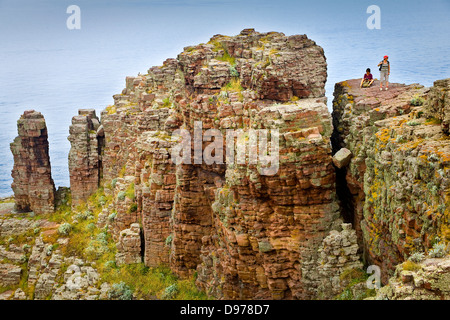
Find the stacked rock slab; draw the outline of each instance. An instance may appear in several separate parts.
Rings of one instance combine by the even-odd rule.
[[[13,286],[19,284],[21,275],[22,273],[22,269],[18,266],[10,264],[0,264],[0,286],[4,287]]]
[[[117,265],[132,264],[141,262],[141,247],[140,228],[139,224],[132,224],[130,229],[126,229],[121,231],[117,248],[118,252],[116,255],[116,261]]]
[[[286,298],[314,298],[319,284],[317,265],[322,241],[334,227],[339,228],[339,210],[335,190],[335,174],[332,162],[330,140],[333,125],[325,103],[326,60],[322,49],[305,36],[287,36],[277,32],[261,33],[248,29],[233,37],[216,35],[208,43],[188,47],[175,59],[167,59],[162,66],[150,68],[147,74],[128,78],[122,94],[114,96],[115,104],[101,113],[105,133],[104,182],[114,181],[134,185],[137,209],[143,223],[145,263],[150,266],[166,263],[182,278],[198,273],[197,285],[218,298]],[[189,161],[175,165],[170,156],[171,147],[177,142],[173,134],[174,130],[185,129],[192,139],[200,122],[200,134],[212,128],[225,137],[228,129],[242,130],[245,138],[234,143],[236,153],[244,144],[250,145],[249,130],[279,130],[279,169],[272,175],[263,175],[260,166],[249,162],[248,156],[240,164],[195,162],[194,143],[191,139]],[[212,152],[205,138],[199,147],[202,152]]]
[[[321,248],[319,249],[320,255],[318,266],[321,282],[318,289],[318,296],[322,299],[333,299],[336,295],[340,294],[347,284],[342,279],[345,272],[351,272],[357,270],[361,270],[363,266],[360,260],[360,256],[358,253],[358,247],[356,233],[351,224],[342,224],[342,231],[340,232],[333,230],[323,241]]]
[[[144,213],[142,219],[145,245],[144,258],[145,264],[152,267],[156,267],[160,265],[169,265],[169,250],[172,240],[170,219],[172,215],[176,184],[176,169],[174,164],[170,160],[170,155],[169,150],[173,147],[174,141],[165,134],[155,131],[150,131],[142,134],[137,143],[137,147],[139,155],[139,161],[136,165],[137,184],[141,187],[137,193],[139,210]]]
[[[20,211],[33,211],[37,214],[50,213],[54,212],[55,194],[55,188],[53,180],[51,176],[51,167],[49,155],[49,149],[47,129],[45,120],[42,114],[33,110],[25,111],[17,123],[18,127],[18,135],[10,146],[14,159],[14,166],[12,172],[13,181],[12,186],[15,195],[16,209]]]
[[[338,217],[338,206],[335,195],[335,178],[329,139],[331,134],[331,120],[327,111],[326,105],[316,99],[306,99],[283,104],[274,103],[261,107],[250,120],[249,127],[279,130],[279,167],[276,175],[263,175],[260,169],[249,163],[241,165],[227,164],[223,186],[215,190],[215,200],[212,205],[213,233],[202,238],[202,262],[198,268],[198,285],[220,297],[236,299],[264,298],[269,299],[307,299],[315,296],[318,283],[317,270],[318,248]]]
[[[442,130],[439,119],[427,118],[429,104],[426,100],[424,106],[413,106],[414,97],[425,99],[429,90],[419,85],[391,85],[388,91],[380,91],[376,82],[373,88],[360,90],[358,80],[350,80],[336,84],[333,104],[334,136],[334,147],[336,151],[344,147],[350,150],[353,155],[344,175],[344,182],[349,191],[345,194],[341,194],[341,198],[352,204],[354,223],[360,240],[363,244],[368,262],[381,266],[382,278],[384,284],[393,273],[396,265],[404,261],[408,256],[417,251],[427,251],[438,237],[446,242],[450,240],[449,226],[450,206],[449,190],[450,186],[449,172],[450,168],[450,141]],[[430,97],[434,96],[433,92],[440,89],[434,88],[429,93]]]
[[[72,199],[72,206],[75,207],[85,201],[93,193],[98,189],[101,173],[101,153],[103,138],[103,130],[97,117],[94,109],[79,109],[79,115],[72,118],[72,124],[69,130],[70,134],[68,138],[71,144],[68,158],[70,178],[70,183]]]

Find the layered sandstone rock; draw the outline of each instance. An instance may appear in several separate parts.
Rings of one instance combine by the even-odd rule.
[[[130,229],[126,229],[120,232],[119,243],[118,241],[117,248],[118,252],[116,255],[116,265],[131,264],[138,263],[142,261],[141,256],[141,244],[140,229],[139,224],[136,223],[131,225]]]
[[[439,120],[444,133],[449,134],[450,118],[450,77],[449,79],[439,80],[435,81],[433,86],[428,94],[428,98],[426,102],[424,107],[427,118],[434,118]]]
[[[70,184],[72,200],[72,206],[75,207],[87,199],[90,195],[96,191],[99,185],[101,174],[101,155],[103,140],[103,131],[94,109],[79,109],[79,115],[72,118],[72,124],[69,130],[70,134],[68,138],[71,144],[68,158],[70,179]]]
[[[353,154],[349,167],[344,171],[338,173],[340,189],[348,191],[340,194],[341,198],[352,204],[345,209],[351,212],[358,235],[369,262],[380,265],[384,283],[393,272],[396,265],[402,262],[414,252],[428,250],[437,236],[446,241],[450,240],[449,225],[449,213],[450,203],[449,192],[450,140],[442,131],[438,121],[426,117],[430,103],[426,102],[424,106],[416,106],[412,104],[414,97],[426,99],[427,89],[417,85],[405,85],[393,84],[388,91],[379,91],[378,86],[367,89],[359,89],[358,80],[350,80],[336,84],[333,117],[335,127],[334,146],[336,150],[342,147],[348,148]]]
[[[108,212],[107,221],[114,240],[118,241],[121,231],[130,228],[132,224],[139,223],[141,222],[141,218],[139,214],[137,205],[136,203],[135,177],[126,175],[122,178],[115,178],[112,183],[113,186],[112,191],[113,202],[111,206],[107,211]]]
[[[0,264],[0,286],[4,287],[13,286],[19,284],[21,275],[22,273],[22,269],[18,266],[11,264]]]
[[[137,143],[137,148],[140,155],[136,168],[136,174],[138,178],[138,184],[140,188],[137,193],[139,209],[143,214],[142,219],[145,241],[144,261],[146,265],[153,267],[169,264],[169,249],[173,238],[170,220],[172,213],[175,194],[176,182],[176,170],[175,166],[170,159],[170,155],[169,151],[175,144],[169,136],[156,131],[150,131],[142,134]]]
[[[337,168],[342,169],[342,168],[347,166],[350,162],[352,155],[351,151],[345,148],[341,148],[333,157],[333,162]]]
[[[421,86],[392,84],[388,92],[377,88],[359,89],[359,79],[336,84],[333,118],[328,113],[324,92],[326,62],[322,49],[305,36],[286,36],[280,33],[260,33],[247,29],[234,37],[215,35],[208,43],[188,47],[175,59],[168,59],[159,67],[150,68],[147,74],[126,78],[125,90],[114,96],[114,104],[102,112],[100,123],[93,110],[82,110],[73,118],[69,139],[72,146],[69,157],[73,205],[82,204],[100,185],[105,194],[98,198],[98,205],[89,204],[87,212],[72,218],[75,225],[84,214],[92,217],[98,228],[103,228],[102,240],[110,232],[117,247],[116,264],[144,263],[151,267],[166,265],[182,278],[195,277],[197,286],[218,299],[333,299],[343,291],[359,298],[367,295],[360,256],[363,251],[368,263],[380,265],[384,282],[389,284],[379,297],[391,299],[428,298],[448,298],[448,258],[425,260],[415,272],[398,266],[393,279],[387,280],[401,262],[416,252],[430,252],[431,243],[450,241],[449,184],[450,141],[447,134],[448,80],[439,81],[429,90]],[[37,238],[27,237],[27,245],[0,245],[0,285],[18,287],[23,279],[21,264],[27,260],[27,281],[37,299],[106,299],[111,286],[107,283],[100,284],[96,264],[73,257],[64,257],[52,240],[58,225],[10,217],[0,205],[0,234],[10,236],[48,226]],[[29,175],[16,174],[18,206],[30,205],[29,189],[36,191],[40,182],[26,189],[25,185],[35,179],[36,150],[47,152],[45,123],[38,112],[26,112],[19,124],[19,136],[11,148],[19,166],[33,169]],[[5,292],[0,298],[25,299],[32,296],[19,289]],[[183,141],[182,162],[174,161],[175,150]],[[72,240],[69,235],[56,243],[65,246]],[[109,260],[100,270],[104,272],[113,264]],[[39,169],[37,173],[48,174],[49,170]],[[352,280],[362,281],[351,287]],[[96,253],[92,244],[88,252]]]
[[[207,290],[221,290],[223,293],[213,292],[216,296],[236,299],[241,298],[267,298],[271,299],[310,298],[314,296],[318,284],[317,270],[318,248],[325,237],[339,217],[338,207],[335,196],[335,178],[329,139],[331,132],[331,120],[324,104],[313,100],[301,100],[295,103],[283,104],[274,104],[260,109],[250,121],[250,126],[257,125],[267,129],[279,129],[280,135],[279,146],[280,150],[279,169],[276,175],[262,175],[259,169],[249,163],[243,165],[227,164],[223,186],[216,189],[212,210],[213,233],[202,238],[202,262],[198,269],[199,273],[198,284]]]
[[[33,211],[37,214],[50,213],[54,212],[55,200],[55,188],[53,180],[51,176],[51,168],[49,156],[49,150],[47,129],[44,117],[40,113],[33,110],[25,111],[17,123],[18,127],[18,135],[10,146],[14,159],[14,166],[12,172],[13,181],[12,186],[15,198],[16,209],[20,211]]]
[[[363,266],[360,260],[360,256],[358,253],[358,247],[356,233],[351,224],[342,224],[342,231],[340,232],[333,230],[323,241],[322,245],[319,250],[320,255],[318,267],[320,278],[320,283],[318,291],[318,296],[322,299],[332,299],[337,295],[341,293],[348,283],[343,279],[346,272],[351,272],[355,270],[361,270]]]
[[[54,287],[55,287],[58,274],[59,273],[62,261],[62,257],[59,251],[52,253],[51,257],[48,262],[43,268],[42,272],[39,277],[36,283],[34,293],[34,299],[39,300],[46,299],[52,295]],[[47,257],[50,254],[46,252]]]
[[[384,300],[450,300],[450,256],[445,258],[428,259],[416,265],[414,269],[410,270],[403,264],[398,266],[393,277],[389,279],[388,285],[379,290],[375,299]]]
[[[198,271],[197,285],[219,298],[313,298],[320,282],[317,275],[318,249],[330,231],[339,227],[339,208],[336,197],[334,168],[332,164],[330,140],[332,124],[325,102],[326,61],[322,49],[305,36],[287,36],[274,32],[262,34],[249,29],[234,37],[216,35],[206,44],[188,47],[175,59],[167,59],[162,66],[150,68],[148,74],[128,78],[122,94],[114,96],[115,104],[102,112],[101,122],[105,131],[104,180],[111,183],[114,196],[132,189],[135,196],[136,212],[116,210],[122,205],[116,200],[111,210],[115,215],[114,230],[128,229],[132,223],[142,222],[144,234],[144,260],[149,267],[167,263],[179,276],[188,277]],[[179,142],[172,132],[181,128],[193,138],[200,122],[200,135],[210,128],[226,139],[227,129],[242,129],[243,136],[233,144],[235,155],[247,144],[247,154],[240,163],[221,161],[211,164],[198,160],[193,141],[186,151],[188,161],[175,165],[169,151]],[[257,151],[250,130],[266,130],[274,135],[279,132],[279,167],[270,175],[264,174],[268,168],[252,162],[248,150]],[[199,145],[200,151],[212,152],[207,139]],[[222,158],[216,149],[212,154],[216,159],[225,160],[225,151]],[[272,137],[267,135],[270,146]]]

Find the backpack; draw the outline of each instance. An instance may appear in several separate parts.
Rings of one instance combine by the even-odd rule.
[[[380,68],[379,66],[379,71],[383,70],[382,69],[383,61],[385,60],[381,61]],[[389,67],[390,63],[389,60],[387,62]]]

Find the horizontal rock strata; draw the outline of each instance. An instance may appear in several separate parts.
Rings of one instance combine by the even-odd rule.
[[[398,266],[393,277],[389,279],[388,285],[379,290],[375,299],[384,300],[446,300],[450,300],[450,257],[442,259],[428,259],[420,263],[412,270],[404,264]]]
[[[68,138],[71,144],[71,148],[69,152],[68,161],[69,166],[70,182],[72,201],[72,206],[75,207],[85,201],[90,195],[96,191],[99,186],[101,175],[101,155],[103,139],[103,131],[94,109],[79,109],[79,115],[72,118],[72,124],[69,130],[70,134]]]
[[[10,146],[14,159],[14,166],[12,172],[13,182],[11,186],[14,192],[16,209],[20,211],[33,211],[37,214],[50,213],[54,211],[55,201],[55,188],[53,180],[51,176],[51,168],[49,156],[48,134],[45,120],[42,114],[33,110],[25,111],[17,123],[18,127],[18,135]]]
[[[396,265],[402,262],[414,252],[428,250],[437,237],[450,241],[449,224],[449,200],[450,140],[441,128],[440,119],[430,118],[433,113],[428,110],[434,104],[434,92],[440,87],[435,87],[429,90],[419,85],[403,85],[393,84],[388,91],[379,91],[378,87],[366,89],[359,89],[358,80],[350,80],[336,84],[335,97],[333,104],[333,118],[335,129],[334,141],[336,149],[344,147],[350,150],[353,156],[347,169],[345,178],[349,191],[345,198],[352,203],[354,222],[369,261],[381,267],[384,283],[392,275]],[[417,106],[413,104],[419,98],[426,102]],[[427,93],[432,100],[427,100]],[[441,80],[438,85],[446,82]]]
[[[114,96],[115,103],[102,112],[101,122],[105,136],[103,164],[104,180],[111,183],[116,200],[111,210],[116,213],[114,233],[118,239],[121,230],[128,229],[132,223],[139,222],[143,228],[144,261],[149,267],[167,263],[178,275],[186,278],[198,272],[197,285],[219,298],[304,298],[314,296],[319,283],[315,277],[318,254],[317,249],[330,230],[339,227],[339,207],[336,199],[330,141],[333,126],[325,102],[326,61],[322,49],[305,36],[286,36],[280,33],[259,33],[249,29],[234,37],[216,35],[206,44],[188,47],[175,59],[167,59],[162,66],[150,68],[147,74],[128,78],[122,94]],[[188,163],[174,165],[170,150],[180,141],[171,134],[181,127],[193,136],[200,121],[202,133],[213,128],[226,137],[226,129],[241,129],[247,137],[244,142],[235,140],[235,152],[249,141],[250,129],[279,130],[279,166],[272,177],[260,173],[262,169],[245,158],[243,164],[195,162],[193,142],[189,148]],[[127,190],[134,190],[134,197],[130,202]],[[201,151],[209,150],[205,141],[200,147]]]

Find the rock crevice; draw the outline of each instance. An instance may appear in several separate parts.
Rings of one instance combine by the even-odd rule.
[[[353,155],[346,170],[345,182],[350,192],[343,201],[352,202],[354,225],[363,248],[367,262],[381,266],[383,282],[386,283],[395,270],[395,266],[406,260],[412,253],[429,250],[432,243],[440,239],[446,242],[450,240],[448,228],[449,220],[449,165],[450,145],[445,130],[441,125],[445,120],[433,110],[446,108],[445,91],[447,81],[437,81],[434,88],[428,89],[418,84],[408,85],[392,84],[388,91],[379,91],[377,83],[370,89],[359,89],[358,80],[349,80],[336,84],[333,105],[334,134],[333,139],[334,149],[347,148]]]

